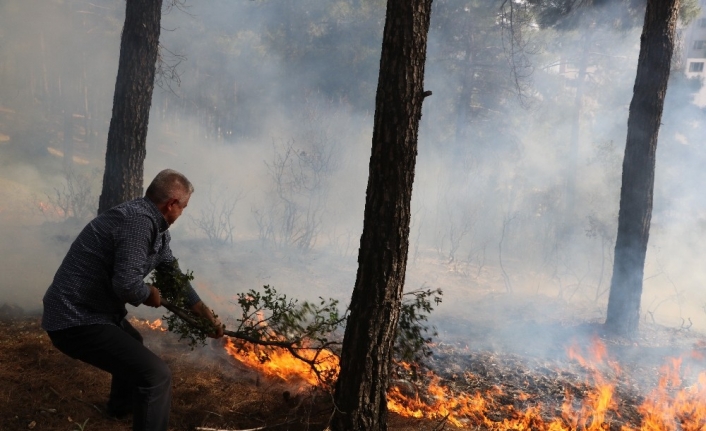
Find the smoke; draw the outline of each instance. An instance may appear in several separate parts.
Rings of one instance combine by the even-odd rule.
[[[522,328],[522,321],[597,322],[604,318],[616,230],[622,156],[639,46],[640,28],[612,30],[595,24],[619,13],[611,10],[573,30],[541,29],[527,21],[516,52],[509,52],[508,28],[499,26],[498,5],[485,2],[435,2],[426,69],[426,88],[434,92],[424,103],[412,211],[407,288],[442,287],[445,299],[432,316],[445,335],[475,337],[492,327],[499,336]],[[145,182],[166,166],[184,172],[196,186],[196,194],[172,230],[174,252],[183,267],[194,270],[198,292],[223,315],[234,312],[234,294],[269,284],[289,296],[304,299],[333,297],[347,304],[355,279],[357,254],[362,225],[385,2],[371,0],[360,2],[207,2],[172,9],[163,17],[161,43],[165,74],[154,94],[148,137]],[[87,219],[66,223],[67,215],[56,211],[56,192],[64,189],[69,171],[86,177],[95,198],[100,190],[99,181],[88,174],[102,168],[116,73],[124,4],[104,1],[33,2],[12,0],[0,3],[0,190],[1,196],[0,299],[35,311],[73,236]],[[642,313],[646,323],[705,329],[701,235],[706,214],[700,191],[704,154],[698,145],[703,125],[700,109],[691,103],[700,86],[672,73],[658,149],[653,222],[646,267]]]

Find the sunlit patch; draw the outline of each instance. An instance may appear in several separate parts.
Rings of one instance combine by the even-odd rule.
[[[66,214],[65,210],[56,205],[56,204],[39,200],[35,202],[36,205],[41,214],[53,220],[60,220],[66,218]]]
[[[63,151],[56,149],[52,147],[47,147],[47,151],[52,155],[58,157],[64,157],[64,155]]]
[[[90,163],[89,160],[86,159],[81,157],[75,156],[73,156],[72,159],[74,163],[81,165],[86,165]]]
[[[90,164],[90,161],[82,157],[78,156],[72,156],[72,161],[77,164],[80,165],[86,165]],[[51,147],[47,147],[47,151],[52,155],[56,157],[64,157],[64,152],[58,149]]]

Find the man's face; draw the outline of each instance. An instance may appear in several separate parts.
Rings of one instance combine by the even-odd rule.
[[[178,198],[171,199],[166,203],[165,210],[163,214],[169,226],[171,226],[181,215],[183,211],[187,206],[190,198],[190,194],[184,194]]]

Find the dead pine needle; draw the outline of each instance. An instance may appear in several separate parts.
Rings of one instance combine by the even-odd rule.
[[[196,427],[195,430],[198,431],[257,431],[262,430],[266,428],[266,426],[261,427],[248,429],[222,429],[203,427]]]
[[[445,426],[445,424],[447,420],[451,413],[452,412],[450,412],[446,414],[434,428],[433,431],[435,431],[442,430]]]
[[[63,400],[64,397],[55,389],[53,387],[49,386],[48,389],[61,399]]]
[[[93,404],[83,400],[77,397],[72,397],[74,400],[84,404],[93,408],[99,413],[101,414],[105,414],[104,413],[100,408]]]

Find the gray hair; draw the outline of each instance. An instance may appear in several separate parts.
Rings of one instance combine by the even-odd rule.
[[[181,198],[184,193],[190,195],[194,192],[194,188],[192,184],[183,174],[171,169],[165,169],[158,173],[149,186],[146,191],[145,196],[156,204],[161,204],[173,198]]]

